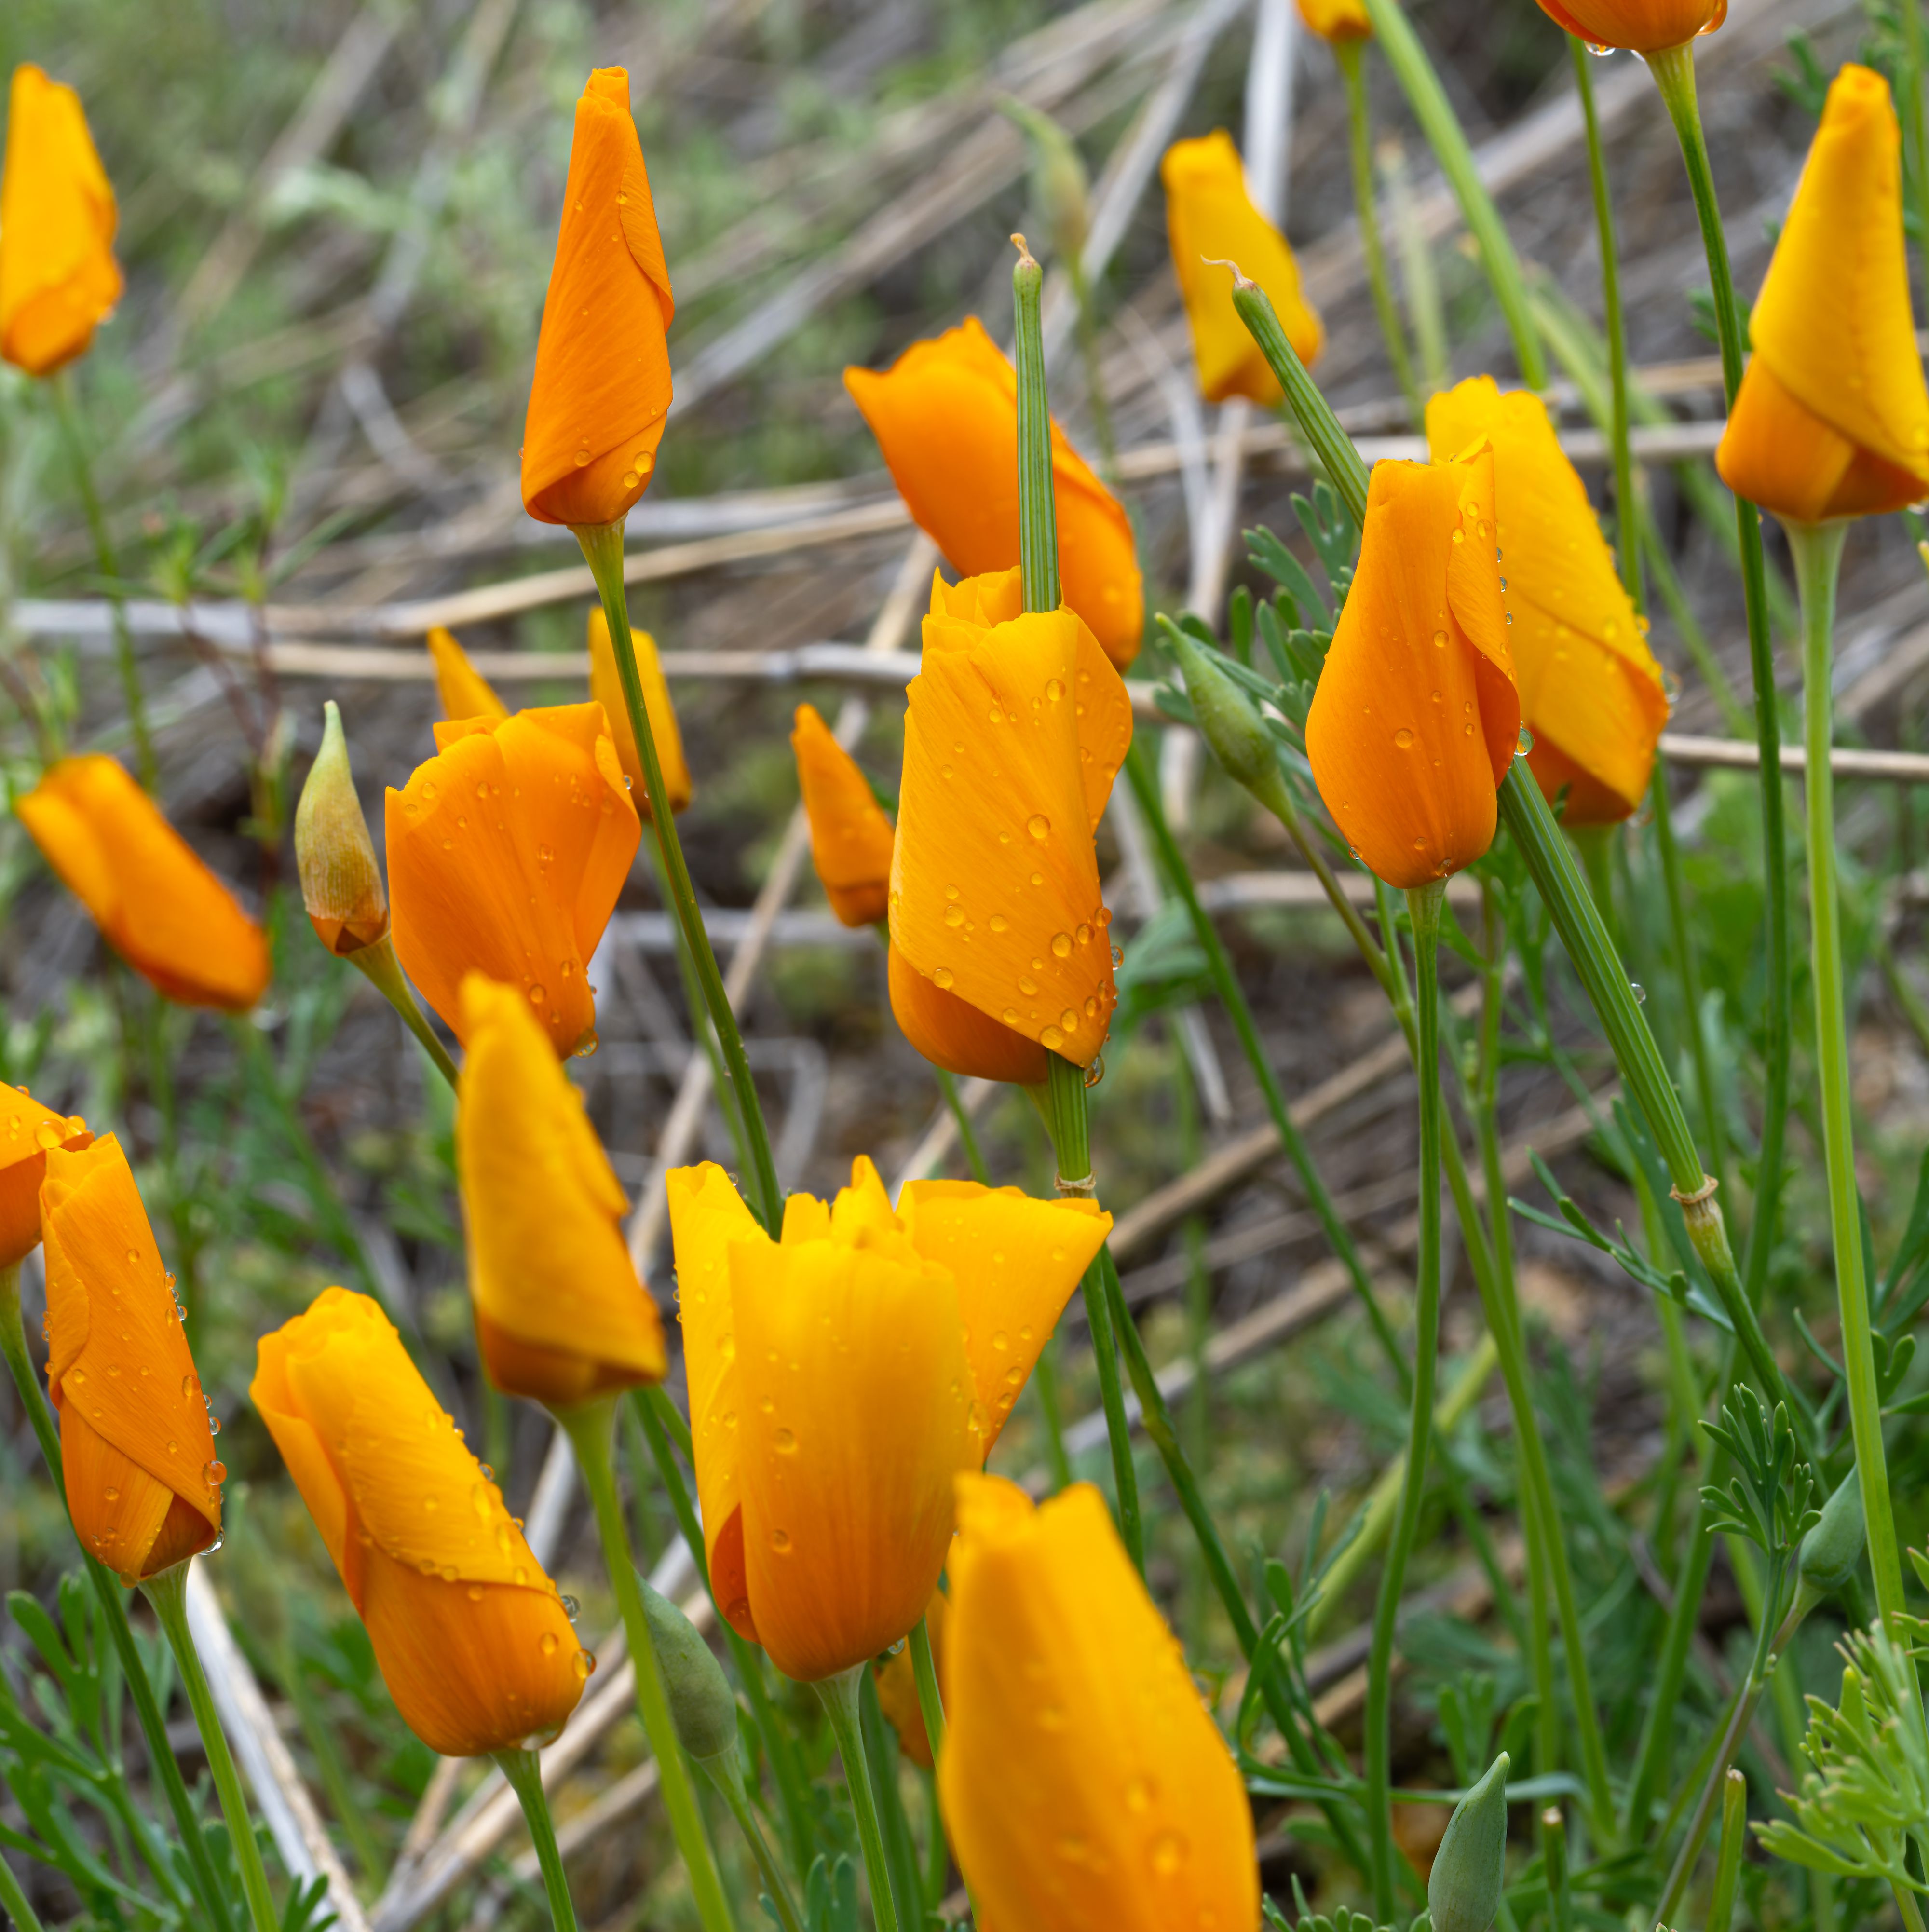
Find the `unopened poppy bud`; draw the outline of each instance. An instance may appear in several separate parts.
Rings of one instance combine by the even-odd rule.
[[[688,1755],[700,1766],[734,1754],[738,1744],[737,1706],[720,1663],[682,1610],[639,1575],[646,1618],[677,1736]]]
[[[346,740],[336,703],[326,702],[324,736],[297,806],[295,832],[298,868],[304,904],[316,934],[331,952],[344,958],[383,939],[390,928],[386,892],[353,778]]]
[[[1175,626],[1167,632],[1167,641],[1178,662],[1198,726],[1222,766],[1238,783],[1250,789],[1266,784],[1277,772],[1271,741],[1259,712],[1250,697],[1216,662],[1218,654]]]
[[[1857,1468],[1852,1467],[1822,1508],[1820,1519],[1809,1530],[1800,1545],[1798,1571],[1804,1608],[1841,1588],[1854,1574],[1861,1562],[1865,1541],[1865,1522]]]
[[[1010,98],[1000,104],[1004,112],[1027,135],[1032,152],[1032,197],[1049,233],[1052,248],[1061,260],[1071,263],[1083,250],[1090,227],[1089,180],[1082,157],[1066,131],[1051,116],[1024,102]]]
[[[1434,1859],[1427,1886],[1428,1900],[1434,1932],[1488,1932],[1497,1915],[1503,1889],[1507,1821],[1506,1780],[1510,1759],[1504,1750],[1455,1808]]]

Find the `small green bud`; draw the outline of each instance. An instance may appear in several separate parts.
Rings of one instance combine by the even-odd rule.
[[[1804,1536],[1799,1550],[1798,1574],[1804,1594],[1823,1597],[1841,1588],[1856,1573],[1862,1556],[1865,1538],[1864,1516],[1857,1469],[1852,1466],[1823,1507],[1819,1520]]]
[[[1035,206],[1046,224],[1052,248],[1061,262],[1072,262],[1082,252],[1090,226],[1089,178],[1076,145],[1056,121],[1040,110],[1012,98],[1000,103],[1004,112],[1028,135],[1032,152],[1032,193]]]
[[[677,1735],[686,1750],[700,1764],[736,1750],[738,1744],[737,1704],[719,1662],[682,1610],[639,1576],[646,1618]]]
[[[324,736],[298,802],[294,824],[297,865],[304,904],[318,936],[332,952],[345,958],[386,939],[390,928],[388,904],[382,876],[355,784],[338,708],[331,700],[326,704]]]
[[[1277,767],[1271,740],[1256,705],[1246,692],[1216,662],[1219,654],[1175,625],[1166,628],[1166,639],[1178,659],[1199,727],[1220,764],[1235,781],[1249,789],[1270,784],[1276,776]]]
[[[1488,1932],[1497,1915],[1503,1891],[1507,1822],[1506,1779],[1510,1762],[1508,1753],[1501,1752],[1487,1772],[1456,1807],[1436,1852],[1428,1883],[1428,1903],[1434,1932]]]

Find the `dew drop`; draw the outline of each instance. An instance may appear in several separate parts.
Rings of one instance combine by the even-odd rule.
[[[1072,941],[1070,934],[1061,932],[1054,935],[1050,943],[1052,951],[1054,957],[1062,959],[1069,956],[1072,947]]]
[[[108,1502],[112,1503],[118,1501],[121,1492],[117,1487],[108,1486],[104,1490],[104,1498]]]
[[[1018,982],[1021,992],[1028,997],[1035,996],[1039,990],[1037,983],[1030,975],[1022,975]]]
[[[1150,1856],[1153,1871],[1160,1877],[1169,1878],[1177,1873],[1186,1858],[1188,1848],[1185,1839],[1177,1832],[1166,1832],[1155,1839],[1150,1849]]]
[[[218,1487],[225,1479],[226,1473],[224,1464],[217,1459],[210,1460],[204,1467],[202,1473],[205,1483],[210,1490]]]
[[[773,1438],[774,1446],[781,1454],[794,1454],[797,1448],[796,1439],[793,1431],[787,1427],[780,1427],[776,1431]]]
[[[579,1682],[586,1681],[595,1670],[596,1661],[594,1654],[579,1648],[572,1658],[572,1670]]]
[[[1020,1016],[1015,1008],[1008,1006],[1003,1010],[1000,1017],[1002,1023],[1008,1027],[1016,1028],[1020,1023]]]
[[[944,923],[949,928],[955,929],[964,923],[965,915],[961,907],[954,904],[946,907],[943,915]]]
[[[932,976],[934,984],[941,990],[949,990],[955,982],[955,975],[950,968],[940,967],[934,970]]]
[[[788,1551],[792,1547],[792,1540],[788,1532],[782,1528],[774,1528],[770,1534],[770,1540],[772,1548],[780,1552]]]
[[[1044,814],[1034,814],[1028,820],[1026,830],[1034,838],[1042,842],[1049,836],[1051,828],[1049,819]]]
[[[1055,1051],[1064,1045],[1064,1036],[1057,1026],[1048,1025],[1042,1029],[1040,1037],[1041,1042],[1048,1049]]]
[[[991,916],[988,922],[991,931],[994,934],[1001,934],[1009,930],[1010,922],[1004,915],[995,914]]]
[[[553,1631],[546,1630],[542,1633],[538,1640],[539,1649],[544,1657],[554,1656],[560,1647],[559,1639]]]
[[[1411,748],[1414,742],[1414,735],[1411,729],[1403,727],[1394,733],[1393,742],[1396,747],[1403,750]]]

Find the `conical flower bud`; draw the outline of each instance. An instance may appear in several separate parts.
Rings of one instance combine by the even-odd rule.
[[[1000,103],[1004,110],[1027,136],[1032,152],[1031,187],[1034,203],[1045,220],[1053,250],[1062,262],[1072,262],[1082,251],[1090,228],[1089,179],[1082,158],[1066,131],[1051,116],[1014,98]]]
[[[690,1756],[700,1765],[735,1751],[738,1744],[737,1704],[719,1662],[681,1609],[639,1576],[646,1618],[677,1736]]]
[[[325,734],[297,805],[295,831],[298,867],[304,904],[316,934],[331,952],[344,958],[382,939],[390,929],[386,893],[354,782],[338,705],[330,700],[325,705]]]
[[[1861,1562],[1865,1540],[1865,1524],[1858,1472],[1852,1466],[1822,1508],[1819,1520],[1810,1528],[1800,1545],[1798,1568],[1802,1598],[1811,1603],[1840,1589],[1854,1574]]]
[[[1428,1900],[1434,1932],[1488,1932],[1497,1915],[1503,1889],[1507,1821],[1505,1786],[1510,1756],[1502,1751],[1485,1774],[1456,1805],[1437,1851],[1427,1884]]]
[[[1216,662],[1218,654],[1174,625],[1166,628],[1166,640],[1178,662],[1198,726],[1222,768],[1240,784],[1250,789],[1268,784],[1277,770],[1270,736],[1252,700]]]

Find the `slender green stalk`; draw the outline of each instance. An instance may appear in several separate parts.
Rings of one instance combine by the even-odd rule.
[[[969,1114],[964,1105],[953,1076],[946,1069],[933,1064],[933,1070],[944,1100],[956,1124],[974,1179],[981,1186],[990,1186],[988,1169]]]
[[[1085,1270],[1081,1289],[1090,1330],[1113,1468],[1120,1534],[1136,1568],[1143,1574],[1144,1558],[1142,1522],[1128,1418],[1126,1415],[1110,1304],[1103,1285],[1102,1252]],[[1054,1054],[1048,1054],[1048,1080],[1043,1108],[1058,1162],[1058,1191],[1061,1196],[1091,1196],[1094,1192],[1084,1070]]]
[[[1716,1880],[1706,1922],[1705,1932],[1729,1932],[1738,1888],[1739,1871],[1747,1837],[1747,1781],[1742,1772],[1732,1768],[1726,1772],[1724,1781],[1720,1838]]]
[[[452,1090],[458,1086],[459,1072],[450,1055],[422,1012],[404,976],[389,934],[385,934],[379,941],[346,956],[389,1003]]]
[[[707,1838],[687,1763],[676,1736],[633,1564],[627,1522],[621,1507],[613,1460],[614,1395],[556,1412],[556,1419],[569,1436],[596,1518],[606,1565],[620,1610],[634,1667],[639,1715],[658,1766],[659,1784],[674,1836],[685,1862],[697,1910],[706,1932],[731,1932],[733,1921]]]
[[[95,550],[98,566],[104,579],[114,635],[116,662],[141,784],[151,794],[158,789],[158,773],[130,629],[128,624],[118,570],[74,395],[70,372],[63,368],[50,382],[57,415]]]
[[[42,1924],[3,1856],[0,1856],[0,1911],[6,1913],[17,1932],[42,1932]]]
[[[1672,832],[1671,800],[1664,762],[1657,756],[1652,769],[1649,794],[1672,944],[1681,978],[1686,1028],[1701,1111],[1709,1168],[1720,1190],[1726,1186],[1726,1136],[1701,1009],[1702,1000],[1694,934],[1688,916],[1678,845]]]
[[[1736,515],[1754,690],[1764,848],[1768,1030],[1756,1203],[1746,1256],[1745,1280],[1749,1303],[1759,1306],[1777,1220],[1788,1106],[1792,1016],[1786,855],[1774,660],[1760,515],[1754,506],[1737,496]],[[1732,408],[1743,374],[1743,331],[1698,106],[1691,44],[1647,56],[1648,64],[1676,130],[1703,239],[1717,318],[1726,400]]]
[[[1040,1353],[1031,1376],[1046,1434],[1046,1462],[1054,1494],[1070,1485],[1073,1478],[1065,1444],[1061,1402],[1058,1384],[1059,1339],[1055,1330]]]
[[[1364,66],[1365,41],[1344,36],[1330,44],[1342,76],[1346,98],[1352,170],[1357,221],[1370,286],[1384,343],[1399,387],[1407,400],[1410,418],[1416,429],[1424,428],[1424,403],[1416,381],[1401,316],[1394,298],[1379,227],[1372,151],[1370,104]]]
[[[1614,466],[1616,556],[1623,585],[1638,612],[1643,608],[1640,570],[1640,526],[1631,456],[1626,344],[1612,200],[1595,101],[1589,55],[1580,39],[1569,36],[1576,85],[1584,118],[1600,262],[1604,324],[1611,392],[1610,441]]]
[[[1437,948],[1444,881],[1410,890],[1407,896],[1415,940],[1420,1136],[1419,1236],[1415,1298],[1414,1364],[1407,1456],[1400,1506],[1377,1597],[1369,1656],[1364,1746],[1366,1815],[1370,1840],[1376,1917],[1382,1924],[1393,1918],[1395,1898],[1390,1791],[1392,1656],[1406,1567],[1417,1535],[1432,1429],[1440,1289],[1442,1114],[1439,1080]]]
[[[187,1562],[182,1563],[146,1581],[142,1587],[166,1634],[195,1720],[224,1813],[254,1932],[279,1932],[280,1924],[242,1784],[188,1626],[186,1604]]]
[[[910,1634],[909,1642],[920,1707],[934,1763],[941,1756],[946,1732],[946,1718],[926,1618],[921,1616]]]
[[[1276,378],[1314,455],[1358,525],[1364,526],[1367,488],[1367,468],[1292,346],[1264,290],[1234,267],[1234,305]]]
[[[1420,218],[1403,148],[1396,140],[1383,145],[1378,159],[1390,206],[1406,300],[1418,364],[1417,377],[1423,395],[1429,395],[1448,386],[1450,362],[1444,311],[1434,261],[1432,242]]]
[[[1460,205],[1462,217],[1479,249],[1484,270],[1509,328],[1522,380],[1532,388],[1545,388],[1548,380],[1544,355],[1533,322],[1520,264],[1508,232],[1480,178],[1471,148],[1447,95],[1399,0],[1365,0],[1376,38]]]
[[[1014,326],[1017,386],[1020,558],[1024,608],[1028,613],[1054,611],[1061,601],[1047,383],[1042,338],[1041,304],[1042,272],[1020,236],[1012,237],[1020,256],[1013,272]]]
[[[706,930],[667,796],[661,762],[647,714],[628,617],[624,577],[622,524],[578,526],[574,532],[596,581],[644,776],[650,824],[669,889],[671,904],[691,952],[706,1009],[722,1048],[729,1094],[740,1112],[751,1153],[752,1208],[773,1238],[780,1228],[783,1205],[768,1136],[738,1026]]]
[[[1908,178],[1915,184],[1918,214],[1929,208],[1929,139],[1925,139],[1924,95],[1924,46],[1919,0],[1897,0],[1903,49],[1900,75],[1900,116]]]
[[[542,1782],[538,1754],[533,1750],[516,1748],[493,1753],[494,1760],[520,1802],[538,1857],[555,1932],[578,1932],[578,1921]]]
[[[1898,1618],[1904,1611],[1903,1572],[1890,1492],[1876,1376],[1859,1197],[1855,1172],[1845,982],[1837,882],[1832,766],[1832,632],[1837,579],[1846,524],[1810,526],[1786,523],[1802,608],[1806,752],[1805,788],[1810,904],[1810,969],[1814,989],[1817,1075],[1840,1325],[1842,1360],[1867,1528],[1868,1554],[1879,1610],[1892,1637],[1901,1642]]]
[[[81,1550],[106,1627],[131,1696],[153,1774],[162,1787],[190,1864],[196,1894],[218,1932],[232,1932],[233,1923],[226,1888],[214,1868],[196,1808],[167,1738],[164,1719],[133,1636],[122,1591],[113,1575],[82,1546]],[[0,1348],[52,1480],[66,1507],[63,1463],[57,1427],[29,1355],[22,1324],[19,1290],[20,1264],[0,1268]]]
[[[856,1820],[860,1842],[869,1885],[876,1932],[898,1932],[902,1920],[893,1892],[861,1728],[859,1704],[861,1679],[868,1666],[862,1664],[814,1685],[828,1717],[844,1766],[846,1780]]]
[[[1539,1816],[1539,1835],[1549,1896],[1551,1932],[1572,1932],[1573,1916],[1564,1816],[1558,1805],[1550,1805]]]
[[[1104,481],[1115,489],[1118,482],[1115,432],[1104,380],[1094,295],[1078,249],[1068,250],[1064,259],[1075,298],[1077,334],[1086,378],[1087,396],[1099,452],[1099,468]]]
[[[777,1862],[745,1789],[739,1766],[736,1776],[706,1762],[704,1768],[724,1799],[753,1853],[768,1897],[784,1932],[803,1932],[803,1928],[787,1876]]]

